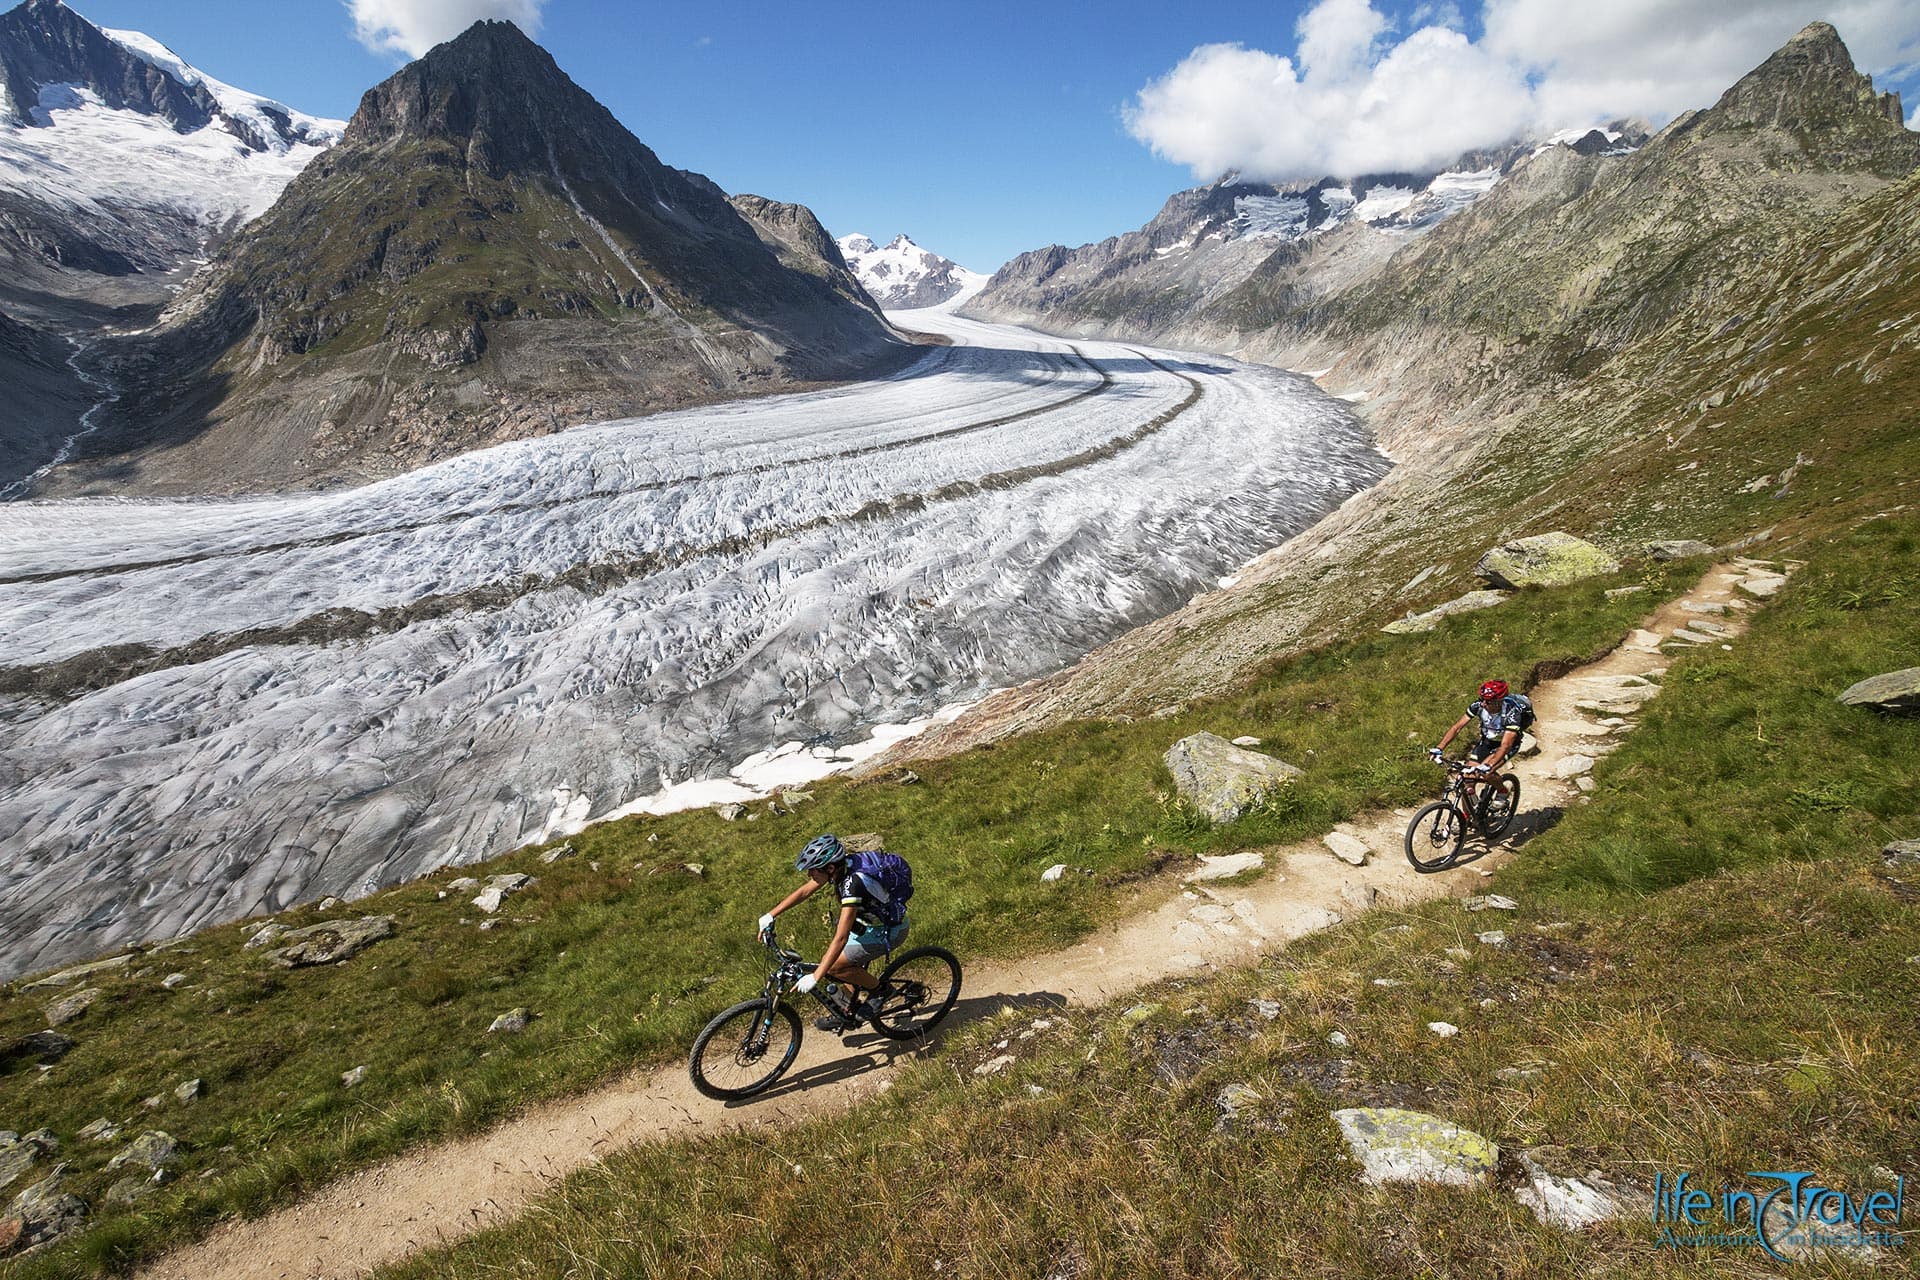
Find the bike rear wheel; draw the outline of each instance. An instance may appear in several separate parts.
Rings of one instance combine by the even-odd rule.
[[[1479,805],[1480,827],[1488,837],[1498,837],[1508,828],[1519,811],[1520,782],[1514,774],[1505,774],[1495,782],[1483,787]]]
[[[1445,800],[1432,802],[1418,811],[1408,826],[1405,838],[1405,852],[1412,866],[1420,872],[1433,872],[1445,869],[1454,861],[1464,841],[1466,828],[1465,816],[1451,803]]]
[[[877,1034],[894,1039],[906,1039],[925,1034],[945,1017],[956,1002],[961,983],[961,967],[956,957],[942,948],[929,946],[912,949],[891,962],[879,976],[879,987],[867,1004],[867,1018]]]
[[[708,1023],[694,1042],[688,1064],[693,1084],[704,1096],[724,1100],[747,1098],[770,1088],[796,1059],[803,1030],[798,1014],[784,1002],[769,1006],[765,997],[742,1002],[725,1010]]]

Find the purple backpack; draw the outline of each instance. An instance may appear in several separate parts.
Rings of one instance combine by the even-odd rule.
[[[848,860],[848,873],[861,881],[866,890],[865,895],[883,921],[890,926],[898,925],[905,917],[907,902],[913,894],[912,872],[909,863],[899,855],[882,851],[854,852]]]

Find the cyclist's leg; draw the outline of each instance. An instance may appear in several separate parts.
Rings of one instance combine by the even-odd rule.
[[[904,923],[890,928],[884,927],[863,931],[849,939],[838,964],[830,971],[830,975],[870,993],[878,986],[878,979],[868,970],[868,966],[874,959],[883,957],[899,947],[907,935],[908,926]]]

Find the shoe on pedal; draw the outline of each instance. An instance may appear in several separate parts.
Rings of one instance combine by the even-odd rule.
[[[841,1009],[836,1002],[833,1012],[815,1020],[814,1025],[818,1030],[840,1033],[852,1030],[861,1023],[862,1006],[856,1005],[851,1009]]]

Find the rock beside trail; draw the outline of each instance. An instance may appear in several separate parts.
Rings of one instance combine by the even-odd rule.
[[[1370,1184],[1409,1183],[1473,1185],[1490,1175],[1499,1161],[1499,1147],[1483,1136],[1426,1113],[1396,1108],[1363,1107],[1338,1110],[1332,1114],[1352,1155],[1361,1165],[1363,1181]]]
[[[1920,666],[1886,673],[1868,678],[1851,686],[1839,696],[1839,701],[1849,706],[1862,706],[1885,713],[1903,715],[1920,715]]]
[[[286,945],[267,953],[267,958],[278,967],[288,968],[337,963],[356,955],[378,941],[392,936],[396,931],[396,922],[392,916],[372,916],[351,920],[331,921],[285,932],[276,939]]]
[[[1903,863],[1920,863],[1920,839],[1906,839],[1891,842],[1882,848],[1882,857],[1888,865]]]
[[[0,1141],[0,1188],[4,1188],[27,1172],[44,1152],[39,1144],[29,1139],[22,1139],[9,1134],[4,1141]]]
[[[1234,821],[1267,794],[1302,774],[1300,769],[1276,758],[1239,748],[1212,733],[1202,732],[1177,741],[1166,753],[1165,762],[1173,776],[1179,793],[1216,824]]]
[[[1355,866],[1365,865],[1372,851],[1366,843],[1357,837],[1342,831],[1336,830],[1322,837],[1322,843],[1333,853],[1343,861]]]
[[[1256,851],[1216,856],[1199,855],[1200,869],[1183,877],[1186,883],[1203,882],[1228,878],[1264,867],[1264,855]]]
[[[1474,573],[1495,587],[1513,589],[1535,586],[1556,586],[1616,571],[1620,568],[1619,562],[1599,547],[1564,532],[1554,532],[1512,541],[1489,550],[1475,566]]]
[[[1753,572],[1737,580],[1736,585],[1739,589],[1757,598],[1768,598],[1776,594],[1787,583],[1783,574],[1764,572]]]
[[[1494,590],[1477,590],[1437,606],[1423,613],[1409,615],[1383,626],[1382,631],[1391,634],[1406,634],[1432,632],[1442,619],[1456,614],[1487,609],[1499,605],[1509,598],[1508,593]]]
[[[1675,539],[1671,540],[1658,540],[1648,543],[1646,553],[1651,559],[1661,562],[1713,554],[1716,549],[1711,545],[1695,539]]]

